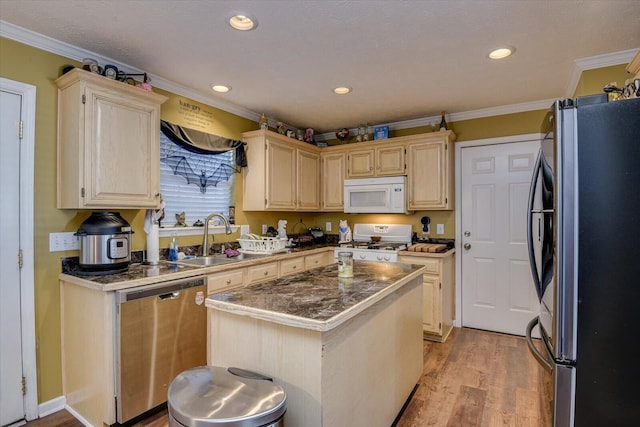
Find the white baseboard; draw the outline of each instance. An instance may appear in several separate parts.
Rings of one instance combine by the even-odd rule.
[[[59,411],[65,409],[66,403],[66,399],[64,396],[60,396],[60,397],[38,404],[38,413],[40,419],[46,416]]]
[[[67,406],[64,408],[79,421],[85,426],[89,427],[93,427],[91,423],[90,423],[74,410],[71,407]]]

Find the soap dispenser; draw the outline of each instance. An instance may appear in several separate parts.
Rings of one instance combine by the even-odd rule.
[[[175,230],[172,234],[172,240],[170,244],[169,251],[169,260],[172,261],[177,261],[178,259],[178,244],[176,238],[177,236]]]

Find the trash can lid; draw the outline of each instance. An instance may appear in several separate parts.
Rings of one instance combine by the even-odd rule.
[[[182,425],[189,427],[221,426],[234,427],[252,427],[266,425],[281,418],[286,410],[286,394],[282,388],[261,375],[239,369],[210,366],[202,366],[187,370],[179,374],[170,384],[168,392],[168,407],[169,415]]]

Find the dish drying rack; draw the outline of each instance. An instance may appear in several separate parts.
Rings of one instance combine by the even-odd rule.
[[[286,250],[286,246],[288,239],[277,238],[273,237],[263,237],[247,235],[243,235],[242,237],[249,237],[237,239],[241,247],[238,251],[245,254],[264,255],[272,254],[284,251]]]

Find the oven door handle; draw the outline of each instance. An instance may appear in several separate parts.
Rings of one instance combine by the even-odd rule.
[[[540,352],[533,342],[532,333],[533,328],[539,324],[539,317],[536,317],[528,323],[526,330],[526,340],[530,351],[539,364],[547,370],[551,372],[553,369],[553,364],[552,359],[550,360],[544,357]],[[544,341],[547,354],[551,359],[551,354],[548,347]]]

